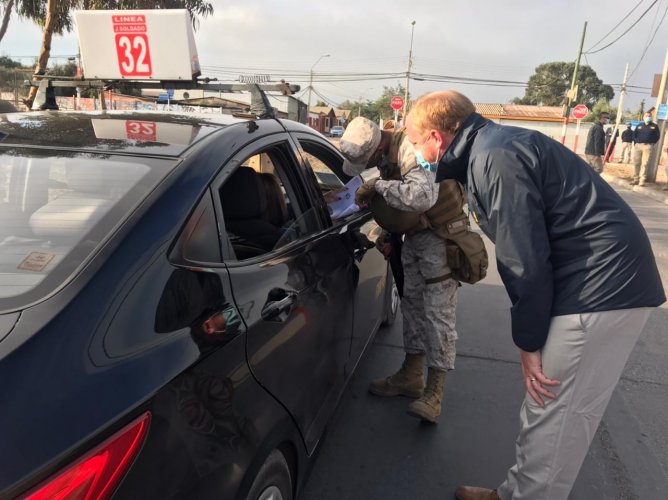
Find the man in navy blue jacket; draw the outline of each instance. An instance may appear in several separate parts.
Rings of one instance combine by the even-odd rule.
[[[407,136],[424,158],[438,163],[437,182],[452,177],[467,185],[469,207],[480,227],[495,244],[499,272],[511,300],[512,338],[519,349],[526,396],[521,411],[521,430],[517,442],[516,464],[509,470],[506,480],[495,490],[461,486],[455,494],[460,500],[532,499],[567,499],[616,383],[652,309],[666,300],[647,233],[634,213],[618,194],[576,154],[541,133],[521,128],[498,125],[478,115],[472,103],[460,93],[447,91],[430,93],[420,98],[409,113]]]

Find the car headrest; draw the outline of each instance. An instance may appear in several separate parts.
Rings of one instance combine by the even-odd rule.
[[[91,167],[83,165],[68,165],[66,172],[66,180],[69,191],[39,208],[30,217],[29,224],[34,234],[38,236],[59,238],[60,237],[76,238],[81,237],[91,229],[108,213],[118,200],[128,192],[149,170],[149,166],[138,164],[123,164],[111,162],[107,165]]]
[[[84,165],[78,165],[68,166],[66,173],[66,183],[71,190],[79,192],[102,195],[106,197],[111,196],[116,197],[120,194],[124,194],[132,186],[148,171],[148,167],[144,165],[121,164],[111,162],[107,165],[103,164],[94,168],[91,168]]]
[[[248,219],[261,218],[267,207],[267,198],[264,186],[258,173],[250,167],[239,167],[231,176],[223,186],[220,191],[220,195],[223,212],[226,219]]]

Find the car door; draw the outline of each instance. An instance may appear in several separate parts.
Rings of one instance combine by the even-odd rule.
[[[314,207],[304,185],[297,157],[286,133],[255,142],[238,153],[225,166],[213,190],[224,243],[224,261],[229,274],[234,301],[247,328],[247,358],[252,373],[262,386],[287,408],[295,420],[309,451],[314,448],[345,384],[345,370],[349,356],[349,339],[352,328],[353,267],[352,256],[339,237],[323,225],[318,207]]]
[[[350,249],[354,267],[354,283],[353,300],[354,326],[351,334],[349,372],[351,374],[381,321],[385,305],[385,288],[387,284],[387,263],[381,253],[374,248],[374,244],[381,231],[380,227],[374,222],[369,211],[365,210],[334,220],[327,216],[328,222],[338,234],[345,234],[348,241],[346,246]],[[344,185],[349,178],[342,171],[342,157],[330,143],[310,134],[295,133],[311,182],[311,187],[322,198],[321,192],[328,192]]]

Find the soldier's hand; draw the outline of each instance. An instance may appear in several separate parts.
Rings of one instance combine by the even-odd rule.
[[[382,253],[386,260],[388,260],[392,252],[392,247],[390,235],[387,231],[383,230],[378,237],[375,242],[376,249]]]
[[[389,259],[392,252],[392,247],[391,243],[380,242],[376,242],[376,247],[378,251],[382,253],[386,261]]]
[[[355,202],[358,206],[363,207],[367,207],[372,198],[376,192],[375,189],[375,179],[363,183],[357,191],[355,195]]]

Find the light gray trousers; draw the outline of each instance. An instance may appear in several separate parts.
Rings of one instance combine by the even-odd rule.
[[[651,307],[552,317],[547,341],[542,350],[543,371],[547,377],[560,380],[561,386],[547,388],[557,394],[556,399],[548,401],[543,409],[527,394],[520,412],[521,428],[516,443],[516,463],[508,472],[506,480],[496,491],[502,500],[566,500],[571,490],[611,396],[629,356],[649,316]]]

